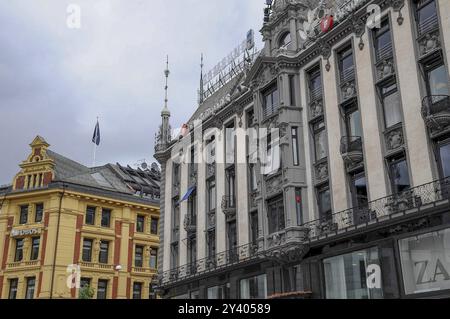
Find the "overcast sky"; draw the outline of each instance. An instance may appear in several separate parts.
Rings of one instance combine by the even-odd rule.
[[[132,165],[143,159],[153,163],[154,136],[160,123],[160,111],[163,105],[165,56],[169,55],[171,75],[169,81],[169,107],[172,113],[171,125],[176,128],[187,121],[197,106],[197,92],[199,81],[200,52],[205,53],[205,69],[210,69],[244,39],[248,30],[254,28],[258,49],[262,47],[259,30],[262,25],[264,1],[260,0],[16,0],[0,0],[0,184],[9,184],[19,169],[17,165],[29,154],[29,144],[36,135],[42,135],[51,145],[51,149],[88,166],[92,165],[93,144],[91,140],[97,115],[100,119],[102,140],[97,152],[97,165],[118,162]],[[67,6],[75,3],[81,7],[81,29],[67,28]]]

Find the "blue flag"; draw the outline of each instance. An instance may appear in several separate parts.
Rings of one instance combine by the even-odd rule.
[[[97,121],[94,132],[92,140],[93,144],[94,143],[98,146],[100,143],[100,131],[99,122]]]

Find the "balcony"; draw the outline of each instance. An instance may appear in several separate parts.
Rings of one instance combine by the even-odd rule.
[[[189,214],[185,216],[184,221],[184,228],[188,233],[192,233],[196,231],[197,225],[197,217],[198,216]]]
[[[33,260],[31,261],[24,261],[14,262],[6,264],[7,269],[12,269],[25,268],[29,268],[40,267],[40,261],[38,260]]]
[[[439,206],[448,207],[450,196],[450,178],[446,178],[416,187],[403,192],[378,199],[368,203],[366,207],[359,207],[353,208],[333,214],[328,218],[315,220],[302,225],[309,229],[308,236],[308,241],[315,241],[334,236],[380,223],[393,220],[407,215],[410,216],[421,213],[423,209]]]
[[[82,267],[88,268],[96,270],[114,270],[114,265],[110,264],[96,263],[92,262],[88,262],[80,261],[79,264]]]
[[[187,279],[188,279],[200,276],[209,272],[226,269],[226,268],[243,262],[247,262],[264,257],[258,249],[253,243],[250,243],[245,245],[234,248],[200,260],[163,272],[160,276],[160,285],[164,286]]]
[[[157,274],[157,271],[154,269],[146,267],[132,267],[132,272],[136,274],[140,274],[155,275]]]
[[[224,214],[226,215],[227,221],[232,220],[235,218],[236,214],[236,200],[235,196],[229,196],[225,195],[224,197],[223,195],[221,206],[222,209]]]
[[[340,151],[347,168],[351,168],[359,164],[363,161],[363,151],[362,138],[358,136],[344,136],[341,140]]]
[[[450,128],[450,97],[445,95],[439,95],[435,96],[428,96],[423,99],[422,106],[422,115],[424,119],[426,125],[430,130],[431,134],[434,135],[442,133]]]

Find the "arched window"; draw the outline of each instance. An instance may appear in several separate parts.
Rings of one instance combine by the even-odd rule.
[[[283,48],[286,49],[289,45],[291,42],[291,36],[290,32],[286,32],[286,33],[282,35],[279,41],[279,48]]]

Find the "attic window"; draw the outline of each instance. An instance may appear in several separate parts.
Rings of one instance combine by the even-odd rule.
[[[281,38],[280,37],[279,44],[279,48],[282,49],[287,49],[287,48],[290,44],[292,40],[291,41],[291,36],[290,32],[285,32]]]

